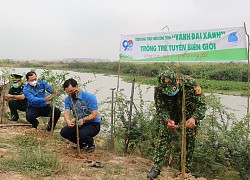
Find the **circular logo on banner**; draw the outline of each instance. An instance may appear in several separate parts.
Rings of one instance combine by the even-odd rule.
[[[241,41],[241,37],[240,34],[237,33],[237,32],[233,32],[229,34],[228,37],[228,41],[230,45],[235,46],[239,45]]]
[[[124,40],[122,44],[123,48],[124,46],[124,51],[131,49],[133,46],[133,41],[131,40]]]

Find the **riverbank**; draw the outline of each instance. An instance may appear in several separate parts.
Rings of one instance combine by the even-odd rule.
[[[78,72],[85,73],[102,74],[111,75],[119,75],[127,82],[131,82],[134,78],[138,84],[152,85],[153,86],[157,84],[157,77],[159,73],[164,69],[170,67],[173,69],[178,70],[186,74],[190,75],[198,81],[202,88],[204,93],[213,93],[229,95],[242,96],[249,96],[249,84],[247,81],[248,71],[248,67],[246,63],[224,63],[216,64],[206,63],[194,64],[160,63],[150,63],[146,64],[136,63],[125,63],[123,62],[119,64],[119,62],[79,62],[75,61],[71,62],[65,62],[61,61],[53,62],[44,61],[46,62],[36,61],[17,61],[7,60],[5,61],[0,61],[0,67],[24,68],[39,69],[45,69],[62,70]]]
[[[86,91],[91,92],[95,94],[98,100],[98,101],[103,105],[99,107],[102,109],[108,108],[111,105],[107,103],[107,107],[103,103],[107,101],[111,98],[111,88],[117,88],[118,80],[117,75],[109,75],[79,72],[74,71],[74,69],[68,71],[69,75],[67,76],[68,78],[73,77],[78,77],[80,86],[86,90]],[[209,92],[203,88],[202,91],[208,96],[213,94],[221,100],[223,100],[223,106],[228,107],[230,112],[234,114],[237,119],[239,120],[246,116],[247,97],[243,96],[235,96],[235,94],[229,94],[229,92],[225,93],[225,94],[213,92]],[[140,83],[135,77],[136,81],[134,93],[134,101],[135,105],[139,107],[141,102],[140,100],[143,99],[147,105],[151,104],[154,100],[154,85],[149,84],[145,83]],[[119,79],[119,87],[120,93],[124,94],[124,98],[128,99],[131,95],[132,77],[130,76],[121,76]],[[20,74],[24,74],[30,70],[29,68],[13,68],[14,72]],[[37,67],[36,72],[39,78],[44,69],[38,69]],[[54,73],[62,74],[64,70],[53,70]],[[123,79],[127,77],[127,81]]]
[[[197,156],[196,163],[198,166],[194,168],[200,173],[207,175],[204,177],[212,177],[216,178],[219,174],[223,174],[220,176],[227,176],[225,173],[227,168],[232,168],[231,166],[227,167],[222,163],[219,168],[213,172],[203,172],[205,168],[218,167],[217,158],[211,161],[210,157],[213,157],[209,152],[206,154],[208,148],[215,147],[213,136],[217,131],[210,131],[217,128],[210,129],[206,127],[214,127],[215,124],[220,125],[219,123],[212,124],[220,117],[225,118],[231,123],[235,121],[229,117],[224,105],[220,105],[216,97],[208,97],[208,104],[211,104],[213,111],[208,111],[209,114],[203,122],[201,128],[202,129],[199,141],[201,142],[199,147],[197,147],[199,151],[197,155],[202,154],[202,159],[206,159],[207,165],[203,163],[205,161],[199,162],[199,156]],[[134,116],[136,121],[142,123],[135,128],[142,134],[137,139],[140,139],[143,134],[144,140],[142,141],[134,141],[136,144],[136,149],[131,149],[131,152],[138,152],[142,153],[144,157],[152,157],[152,147],[154,147],[155,137],[153,136],[155,131],[153,127],[155,124],[155,119],[151,117],[154,116],[154,108],[151,108],[146,102],[153,101],[153,86],[144,85],[138,86],[136,85],[134,100],[136,106],[138,102],[140,106],[134,113],[140,113],[140,116]],[[80,86],[88,91],[94,93],[99,101],[107,102],[104,104],[100,102],[100,114],[103,114],[103,126],[109,122],[110,112],[110,102],[111,92],[110,88],[116,87],[117,81],[117,76],[106,76],[102,74],[86,73],[82,73],[76,72],[72,71],[68,71],[70,77],[79,77],[80,84],[82,85],[86,82],[90,82],[85,86]],[[119,103],[120,105],[124,104],[125,106],[120,109],[116,108],[117,122],[124,122],[118,117],[125,117],[126,115],[126,104],[131,92],[131,83],[125,83],[122,78],[120,81],[120,86],[121,94],[119,94],[119,99],[124,100]],[[223,130],[219,135],[223,137],[217,139],[222,141],[218,143],[226,147],[237,147],[237,151],[244,155],[245,150],[245,146],[240,149],[239,148],[243,144],[235,142],[242,142],[239,137],[235,137],[235,133],[231,132],[231,129],[225,132]],[[116,126],[116,136],[118,139],[114,142],[119,143],[115,145],[117,153],[122,151],[124,137],[123,135],[124,129],[121,129],[121,126]],[[231,97],[224,97],[229,100],[226,104],[226,106],[233,104],[238,107],[242,107],[246,104],[239,97],[235,99]],[[12,68],[13,72],[24,74],[32,68]],[[39,78],[45,67],[40,69],[35,69]],[[236,164],[234,168],[239,169],[246,166]],[[219,157],[223,159],[225,158],[224,151]],[[227,142],[237,143],[235,145],[225,144]],[[52,72],[58,73],[63,72],[60,70],[56,70]],[[213,152],[217,156],[218,154],[216,148]],[[118,116],[120,113],[125,115],[125,116]],[[208,143],[208,137],[212,141]],[[237,104],[237,101],[244,104]],[[222,128],[218,128],[227,130],[227,128]],[[246,131],[242,130],[241,134]],[[140,121],[138,121],[138,117],[140,117]],[[104,111],[101,110],[104,106]],[[226,138],[230,140],[223,140]],[[222,122],[219,118],[218,121]],[[225,177],[220,179],[226,179]]]

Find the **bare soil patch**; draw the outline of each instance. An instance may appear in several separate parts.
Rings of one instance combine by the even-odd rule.
[[[80,157],[76,157],[77,151],[72,148],[72,144],[71,142],[58,139],[60,129],[55,130],[54,134],[41,129],[34,129],[30,127],[24,127],[14,126],[12,127],[0,127],[0,159],[7,158],[15,158],[15,150],[11,143],[11,139],[18,135],[25,136],[33,136],[40,140],[45,140],[46,142],[45,149],[49,150],[58,155],[60,164],[57,171],[52,176],[46,177],[36,177],[39,179],[47,179],[70,180],[68,179],[77,180],[92,180],[117,179],[139,180],[146,179],[148,171],[151,167],[153,161],[135,155],[121,156],[106,150],[106,142],[100,137],[95,137],[96,149],[93,153],[88,153],[82,148]],[[17,171],[4,171],[0,169],[1,180],[13,180],[34,179],[29,176],[23,174]],[[180,177],[175,177],[174,175],[177,171],[168,167],[163,167],[161,174],[157,179],[164,180],[180,179]],[[187,173],[186,179],[197,179],[188,174]],[[197,178],[201,180],[205,178]]]

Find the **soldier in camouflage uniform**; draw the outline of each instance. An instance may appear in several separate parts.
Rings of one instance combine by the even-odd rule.
[[[186,115],[186,147],[187,151],[186,160],[186,173],[191,167],[192,157],[194,149],[195,143],[195,136],[197,129],[199,126],[199,121],[204,118],[206,107],[203,94],[201,88],[193,78],[180,74],[178,74],[171,70],[167,70],[160,74],[158,78],[158,84],[155,88],[155,92],[154,96],[157,113],[159,115],[160,135],[160,141],[156,150],[154,158],[154,163],[151,170],[148,174],[148,179],[153,179],[157,177],[160,173],[161,169],[165,163],[166,157],[170,153],[171,146],[178,141],[181,142],[181,137],[182,107],[183,90],[182,85],[184,83],[186,95],[185,97]]]
[[[16,74],[11,74],[12,85],[8,92],[9,93],[5,95],[5,101],[8,101],[9,108],[11,113],[11,121],[18,121],[19,117],[18,110],[21,111],[25,112],[27,108],[27,100],[24,95],[22,91],[24,86],[22,79],[23,76]]]

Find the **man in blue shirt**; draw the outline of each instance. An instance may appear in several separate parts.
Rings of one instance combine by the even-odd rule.
[[[37,80],[37,76],[35,72],[31,71],[26,74],[26,77],[27,83],[23,89],[23,93],[26,98],[27,98],[28,102],[28,108],[26,113],[26,117],[27,121],[31,123],[33,128],[37,128],[39,122],[36,118],[41,116],[44,117],[50,117],[50,120],[48,124],[47,129],[49,131],[51,131],[52,127],[52,115],[51,117],[52,112],[52,108],[48,102],[52,99],[51,95],[46,96],[46,92],[53,94],[52,88],[47,82],[39,80]],[[59,118],[60,118],[61,112],[57,107],[55,107],[54,120],[54,125],[53,129],[54,129]]]
[[[100,129],[100,123],[101,119],[98,115],[98,104],[96,98],[93,94],[87,92],[80,89],[76,80],[72,79],[69,79],[64,82],[63,87],[68,95],[65,99],[65,107],[64,118],[68,125],[61,129],[61,136],[65,138],[74,143],[78,142],[77,141],[76,132],[76,126],[75,122],[71,119],[71,110],[73,113],[74,117],[77,117],[79,122],[79,134],[80,148],[87,147],[87,152],[90,153],[94,151],[95,149],[94,141],[93,137],[99,133]]]

